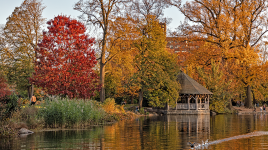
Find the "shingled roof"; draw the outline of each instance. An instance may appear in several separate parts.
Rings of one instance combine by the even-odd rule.
[[[182,88],[179,93],[180,94],[214,94],[208,90],[193,79],[183,72],[181,71],[178,75],[178,79],[181,85],[181,89]]]

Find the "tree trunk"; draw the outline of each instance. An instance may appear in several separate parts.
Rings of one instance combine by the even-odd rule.
[[[31,103],[31,99],[34,93],[34,85],[32,83],[31,86],[28,87],[28,97]]]
[[[28,97],[30,101],[31,99],[31,86],[28,86],[27,90],[28,92]]]
[[[252,86],[248,85],[246,90],[246,94],[247,98],[245,100],[245,107],[248,108],[252,108],[252,94],[251,87]]]
[[[101,86],[100,97],[100,101],[103,102],[104,102],[105,98],[105,73],[106,57],[105,59],[106,53],[106,42],[107,36],[108,22],[103,24],[105,25],[105,27],[103,32],[102,47],[101,55],[100,60],[101,58],[100,63],[100,82]]]
[[[256,100],[254,92],[252,92],[253,100],[253,104],[256,104],[257,102],[257,100]]]
[[[135,96],[131,95],[131,104],[134,104],[134,97]]]
[[[143,97],[143,92],[141,88],[139,91],[139,109],[143,108],[142,107]]]
[[[105,98],[105,88],[104,84],[105,78],[105,64],[104,63],[100,62],[100,82],[101,86],[100,97],[100,101],[103,102],[104,102]]]

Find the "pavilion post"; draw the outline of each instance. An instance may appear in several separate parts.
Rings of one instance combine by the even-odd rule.
[[[199,104],[200,109],[202,109],[201,101],[202,103],[201,98],[199,98],[199,102],[200,106]]]
[[[208,98],[207,105],[208,105],[207,109],[209,110],[209,96],[211,95],[208,95],[208,96],[207,100]]]
[[[188,110],[190,110],[190,96],[187,95],[187,100],[188,106]]]
[[[177,101],[179,100],[176,100],[176,105],[175,110],[177,110]]]
[[[167,101],[166,106],[166,110],[169,110],[169,105]]]
[[[196,110],[198,110],[198,96],[196,94],[195,98],[196,104]]]

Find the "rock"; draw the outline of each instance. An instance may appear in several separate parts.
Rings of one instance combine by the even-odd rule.
[[[19,135],[24,134],[31,134],[35,132],[29,130],[25,128],[21,128],[18,133]]]
[[[210,115],[215,116],[213,115],[217,115],[217,113],[213,111],[210,111]]]

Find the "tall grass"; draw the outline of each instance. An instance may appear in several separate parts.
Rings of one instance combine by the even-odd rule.
[[[65,98],[56,97],[48,100],[43,104],[41,106],[39,115],[43,117],[46,125],[49,127],[72,127],[76,125],[78,126],[90,123],[97,123],[101,121],[105,116],[105,111],[97,104],[99,103],[90,100],[86,100],[78,99],[72,100]]]
[[[124,106],[125,105],[116,105],[114,98],[109,98],[105,99],[105,100],[102,106],[102,108],[106,111],[104,112],[111,113],[125,113]]]

